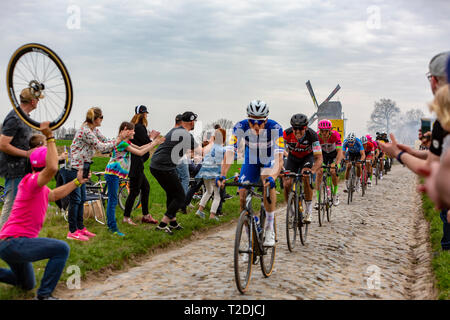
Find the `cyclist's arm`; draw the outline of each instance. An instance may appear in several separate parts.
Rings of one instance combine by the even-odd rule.
[[[321,152],[319,153],[314,153],[314,163],[311,170],[313,174],[317,173],[321,168],[322,167],[323,159],[322,153]]]
[[[366,158],[365,151],[363,150],[360,151],[361,157],[361,161],[365,161],[365,156]]]
[[[338,148],[337,151],[336,164],[339,165],[344,158],[344,153],[342,148]]]
[[[230,150],[227,150],[224,155],[224,156],[221,167],[221,176],[226,176],[231,166],[231,165],[234,161],[234,155],[235,155],[234,151]]]

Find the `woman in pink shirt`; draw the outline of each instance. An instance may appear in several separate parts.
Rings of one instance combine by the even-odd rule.
[[[47,238],[38,238],[39,231],[41,231],[49,201],[54,201],[64,197],[88,180],[82,178],[82,169],[78,173],[78,177],[68,183],[53,190],[49,189],[46,185],[54,176],[58,169],[58,158],[55,140],[49,127],[49,122],[41,123],[41,131],[47,138],[48,147],[40,147],[31,152],[30,159],[33,172],[25,176],[19,184],[16,198],[9,218],[0,231],[0,258],[8,264],[10,269],[0,268],[0,282],[22,287],[26,290],[34,289],[36,282],[32,262],[49,259],[39,288],[37,292],[37,299],[55,299],[51,295],[57,284],[63,271],[70,249],[66,242],[59,240]]]

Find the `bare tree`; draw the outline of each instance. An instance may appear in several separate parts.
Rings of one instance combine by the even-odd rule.
[[[396,121],[396,117],[400,114],[400,109],[397,107],[395,102],[390,99],[386,99],[382,98],[382,99],[374,104],[374,109],[371,115],[371,120],[367,123],[369,131],[384,131],[390,133],[393,125]]]
[[[397,140],[402,143],[410,145],[413,145],[418,136],[418,130],[420,127],[420,121],[424,114],[422,110],[418,109],[409,109],[406,113],[398,115],[395,127],[393,131],[396,136]]]
[[[228,132],[229,131],[234,127],[234,123],[230,120],[223,118],[222,118],[207,124],[204,128],[201,134],[202,140],[208,140],[213,132],[214,132],[216,125],[220,125],[220,127],[224,129]]]

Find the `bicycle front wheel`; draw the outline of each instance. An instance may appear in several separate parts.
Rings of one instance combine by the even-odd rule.
[[[13,54],[9,62],[7,70],[7,91],[14,110],[18,115],[22,121],[32,128],[39,130],[40,123],[46,121],[50,121],[50,129],[55,130],[65,123],[68,117],[72,107],[73,97],[72,84],[67,69],[61,59],[50,49],[43,45],[35,43],[31,43],[20,47]],[[29,88],[36,98],[40,98],[37,108],[28,114],[20,108],[20,93],[24,88]]]
[[[275,245],[271,247],[264,247],[263,249],[263,253],[260,257],[260,264],[263,275],[267,278],[268,277],[272,274],[274,266],[276,250],[277,235],[276,226],[276,219],[274,216],[273,226],[275,234]]]
[[[319,189],[319,193],[318,210],[319,226],[322,226],[325,219],[326,207],[328,202],[327,197],[327,193],[326,186],[325,182],[322,182],[321,186]]]
[[[254,256],[254,247],[252,231],[252,224],[250,216],[247,211],[243,211],[240,216],[236,229],[234,253],[234,262],[235,280],[238,290],[243,294],[245,293],[249,286],[252,268],[252,264]]]
[[[295,247],[295,243],[297,236],[298,214],[298,204],[295,198],[296,195],[294,191],[289,193],[287,206],[286,213],[286,237],[289,251],[292,253]]]
[[[303,223],[304,212],[303,212],[305,205],[304,199],[297,196],[296,199],[297,199],[298,207],[298,226],[300,238],[302,245],[305,245],[307,240],[308,228],[309,224],[307,223]]]

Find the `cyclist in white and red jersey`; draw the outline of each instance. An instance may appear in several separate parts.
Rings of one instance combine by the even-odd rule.
[[[319,130],[317,132],[322,151],[323,161],[323,165],[329,165],[332,167],[331,172],[333,185],[332,192],[334,196],[334,201],[333,203],[336,207],[339,203],[339,198],[337,193],[338,189],[338,178],[336,170],[336,164],[339,171],[340,167],[340,162],[344,157],[342,147],[342,143],[340,134],[336,130],[332,130],[332,124],[330,120],[324,119],[319,122],[318,127]],[[322,180],[323,170],[318,170],[316,179],[317,197],[319,197],[319,192]]]

